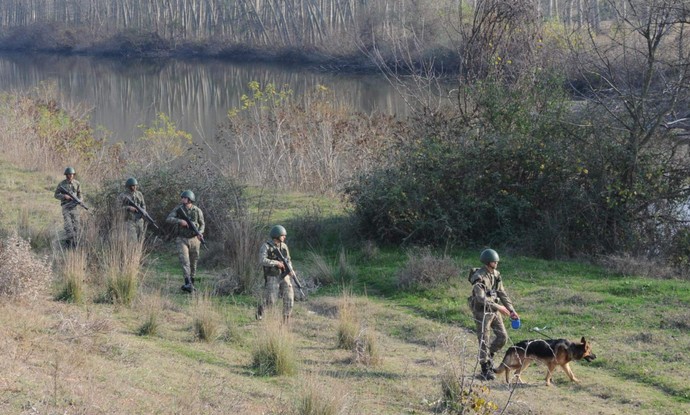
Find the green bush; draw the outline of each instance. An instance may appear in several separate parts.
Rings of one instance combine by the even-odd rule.
[[[606,252],[629,251],[638,254],[667,249],[669,239],[664,237],[679,220],[680,207],[687,202],[687,157],[674,151],[673,139],[661,131],[654,135],[655,145],[633,152],[624,131],[613,128],[612,116],[565,101],[556,80],[547,79],[527,89],[520,85],[509,87],[488,82],[478,83],[466,91],[475,108],[471,118],[462,110],[419,118],[389,163],[376,170],[361,173],[346,190],[362,238],[391,243],[475,246],[519,246],[523,252],[549,258]]]

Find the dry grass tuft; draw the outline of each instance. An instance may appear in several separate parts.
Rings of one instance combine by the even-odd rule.
[[[252,354],[252,366],[258,375],[263,376],[291,376],[296,374],[298,370],[298,364],[296,358],[296,342],[292,333],[288,330],[287,326],[280,324],[281,318],[273,309],[264,317],[262,330],[257,337],[257,344]]]
[[[130,236],[124,223],[117,223],[112,228],[108,240],[102,249],[102,266],[107,282],[107,298],[115,304],[130,305],[135,298],[142,278],[142,261],[144,257],[143,243]]]
[[[142,297],[140,300],[141,313],[143,316],[143,322],[139,327],[136,334],[143,336],[154,336],[158,334],[160,329],[160,316],[163,310],[164,302],[159,292]]]
[[[438,340],[438,347],[446,356],[447,364],[445,364],[439,378],[440,382],[441,396],[437,403],[438,411],[447,414],[495,414],[499,408],[497,404],[491,400],[491,389],[485,384],[479,384],[476,378],[477,366],[475,347],[472,338],[461,338],[454,336],[443,335]],[[458,363],[458,356],[462,357]],[[473,373],[469,368],[474,368]]]
[[[0,278],[0,295],[14,299],[27,298],[34,298],[46,291],[53,277],[49,261],[47,257],[41,258],[37,257],[31,250],[30,242],[20,237],[15,232],[0,242]]]
[[[301,415],[343,415],[350,414],[349,395],[343,392],[341,388],[335,389],[310,376],[302,385],[297,397],[294,413]]]
[[[354,353],[353,358],[353,362],[367,366],[377,366],[381,364],[382,359],[380,343],[376,334],[375,331],[369,328],[363,328],[355,339],[353,351]]]
[[[351,264],[349,260],[346,252],[344,248],[341,248],[338,259],[338,264],[339,278],[341,283],[351,282],[355,280],[357,275],[355,268]]]
[[[323,256],[313,251],[309,251],[307,254],[307,261],[306,272],[313,280],[316,285],[328,285],[333,284],[336,280],[336,273],[333,267],[327,262]]]
[[[79,248],[72,250],[61,250],[56,254],[60,257],[58,267],[61,278],[58,294],[56,296],[57,300],[75,303],[83,303],[85,299],[85,288],[87,261],[87,255],[84,249]]]
[[[397,283],[400,288],[405,289],[409,289],[417,287],[429,287],[444,283],[457,276],[459,267],[452,258],[446,255],[439,256],[434,254],[428,246],[420,249],[411,250],[407,252],[408,259],[405,265],[397,274]]]
[[[354,298],[349,290],[344,290],[339,300],[338,307],[338,320],[336,332],[336,344],[338,348],[349,350],[355,350],[357,336],[360,331],[360,322],[355,303]]]
[[[207,342],[212,342],[217,340],[221,335],[221,328],[220,317],[209,293],[205,292],[193,296],[191,310],[193,317],[193,321],[192,328],[195,339],[201,340]]]

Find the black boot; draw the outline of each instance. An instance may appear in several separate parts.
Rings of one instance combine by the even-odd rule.
[[[180,288],[184,291],[190,293],[194,290],[193,283],[192,285],[191,279],[186,277],[184,285]]]
[[[487,381],[495,379],[495,375],[491,361],[489,361],[481,363],[481,374],[480,376],[482,379]]]
[[[255,316],[257,320],[262,320],[264,311],[263,305],[261,304],[260,304],[257,309],[256,315]]]

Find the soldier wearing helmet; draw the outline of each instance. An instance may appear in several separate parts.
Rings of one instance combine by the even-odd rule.
[[[291,264],[291,260],[288,247],[285,242],[287,233],[285,228],[280,225],[276,225],[271,228],[269,235],[271,239],[262,244],[260,248],[260,264],[263,268],[265,284],[262,302],[258,308],[257,315],[257,319],[262,319],[265,310],[275,305],[279,297],[283,299],[283,322],[288,324],[294,304],[294,291],[290,274],[286,272],[286,266],[280,258],[279,251],[286,260]]]
[[[472,311],[475,322],[479,344],[479,359],[482,371],[481,376],[486,380],[496,379],[493,370],[493,355],[505,345],[507,338],[507,334],[501,314],[508,316],[512,319],[519,319],[511,301],[503,286],[500,273],[497,269],[500,258],[497,252],[492,249],[486,249],[480,253],[480,260],[485,266],[477,269],[469,276],[472,284],[472,295],[467,299]],[[490,340],[492,330],[495,338]]]
[[[54,194],[55,198],[61,201],[61,207],[64,223],[65,238],[64,243],[66,247],[75,247],[80,228],[80,222],[78,204],[73,200],[71,196],[65,193],[62,189],[66,189],[74,194],[81,200],[82,196],[80,183],[75,179],[76,173],[74,167],[67,167],[64,172],[66,178],[58,184]]]
[[[167,217],[166,222],[170,224],[175,225],[177,233],[176,243],[179,260],[183,270],[184,280],[184,284],[181,288],[182,290],[190,293],[194,291],[194,284],[202,237],[196,234],[185,218],[185,216],[189,219],[199,232],[199,234],[203,234],[205,227],[205,223],[203,213],[201,209],[194,205],[195,201],[195,194],[190,190],[185,190],[180,194],[181,203],[173,209]]]
[[[126,180],[124,187],[126,189],[118,195],[118,203],[122,208],[124,215],[126,227],[129,235],[137,238],[138,241],[142,240],[145,234],[145,222],[143,216],[130,202],[130,201],[134,203],[145,211],[146,209],[144,196],[138,188],[139,184],[136,178],[131,177]]]

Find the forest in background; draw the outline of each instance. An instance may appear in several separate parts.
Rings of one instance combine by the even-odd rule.
[[[515,8],[531,9],[546,22],[555,22],[566,27],[591,27],[598,31],[604,26],[624,20],[629,8],[627,0],[551,0],[498,2],[481,0],[150,0],[5,0],[0,5],[0,50],[32,50],[123,55],[197,55],[265,58],[304,62],[332,63],[340,68],[351,66],[364,68],[370,63],[366,56],[373,49],[383,53],[387,60],[393,62],[401,58],[396,50],[399,43],[414,44],[419,54],[415,59],[433,58],[445,70],[457,70],[458,31],[461,26],[473,19],[473,10],[490,9],[502,4],[504,14]]]

